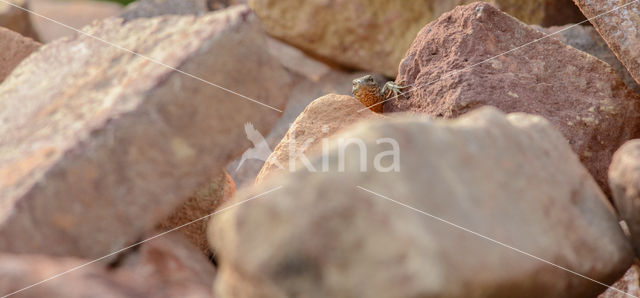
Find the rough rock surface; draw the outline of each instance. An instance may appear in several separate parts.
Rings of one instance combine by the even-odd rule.
[[[613,157],[609,170],[609,185],[610,185],[614,203],[621,217],[625,220],[630,232],[630,236],[635,248],[637,256],[640,256],[640,140],[636,139],[627,142],[616,151]]]
[[[506,116],[495,109],[486,107],[454,120],[427,120],[408,117],[361,123],[336,135],[333,139],[356,137],[364,143],[367,171],[361,172],[360,147],[354,145],[341,149],[333,143],[327,156],[317,156],[310,162],[319,169],[327,157],[329,171],[314,172],[303,170],[270,179],[238,193],[233,199],[239,202],[269,190],[273,191],[238,208],[234,208],[212,219],[209,236],[222,261],[216,283],[216,293],[222,297],[294,297],[302,293],[308,297],[592,297],[606,290],[603,286],[410,209],[358,188],[360,186],[412,207],[602,282],[612,283],[624,274],[631,264],[633,252],[608,201],[561,135],[542,117],[518,113]],[[390,151],[393,146],[380,142],[385,138],[396,140],[401,153],[397,162],[400,171],[384,171],[382,167],[372,168],[379,156]],[[383,167],[394,169],[393,157],[387,155],[378,160]],[[339,170],[339,157],[341,150],[345,156],[344,171]]]
[[[73,298],[94,297],[98,298],[179,297],[200,298],[211,297],[211,284],[215,275],[215,269],[204,256],[199,255],[194,247],[190,247],[186,240],[175,235],[167,235],[143,244],[138,251],[130,252],[123,265],[108,269],[101,263],[95,263],[70,272],[31,288],[25,290],[11,297],[33,298],[46,297],[64,297]],[[4,296],[88,262],[91,260],[73,258],[53,257],[38,255],[22,255],[0,254],[0,295]]]
[[[477,3],[457,8],[426,26],[419,34],[400,67],[400,73],[396,81],[401,85],[414,85],[408,97],[388,101],[383,110],[390,112],[417,112],[439,117],[452,118],[483,105],[492,105],[506,112],[525,112],[541,115],[548,119],[563,133],[583,163],[603,189],[607,191],[607,171],[613,152],[625,141],[638,135],[640,98],[624,84],[609,65],[598,59],[552,38],[545,38],[532,43],[545,35],[487,4]]]
[[[639,269],[638,265],[633,265],[625,274],[622,278],[614,283],[611,288],[606,290],[605,292],[598,296],[598,298],[621,298],[640,297],[640,290],[639,277],[640,279]]]
[[[640,2],[629,0],[613,1],[615,0],[573,0],[576,4],[593,25],[619,59],[626,67],[638,83],[640,82]]]
[[[378,0],[362,0],[344,1],[340,0],[318,1],[276,0],[251,0],[249,3],[261,19],[268,33],[314,55],[346,67],[380,73],[392,77],[397,76],[398,64],[419,30],[427,23],[460,4],[472,2],[466,0],[442,1],[404,0],[400,1]],[[530,23],[541,24],[545,26],[558,25],[580,21],[581,14],[569,0],[531,0],[525,1],[495,0],[496,5]],[[555,22],[562,19],[562,23]]]
[[[132,242],[163,219],[211,175],[212,170],[219,169],[249,146],[242,125],[250,120],[258,130],[265,131],[274,124],[280,113],[128,52],[85,36],[52,42],[20,64],[0,87],[0,187],[0,239],[13,239],[0,242],[0,250],[23,253],[43,253],[57,255],[72,255],[90,258],[107,254]],[[289,89],[290,77],[265,49],[263,34],[248,7],[244,6],[207,15],[200,18],[172,16],[137,20],[122,24],[122,19],[110,19],[86,29],[91,34],[156,60],[274,107],[282,108]]]
[[[33,52],[40,47],[41,44],[5,28],[0,28],[0,83],[4,80],[19,63]]]
[[[42,15],[79,30],[96,20],[101,20],[109,17],[118,15],[122,10],[122,5],[113,2],[92,0],[30,0],[31,9],[36,13]],[[62,37],[75,35],[77,32],[64,26],[55,23],[45,18],[34,16],[32,19],[33,26],[39,37],[42,42],[47,43]]]
[[[205,255],[209,256],[209,246],[206,238],[206,229],[209,218],[200,219],[215,212],[218,207],[229,200],[235,193],[236,187],[232,178],[225,172],[216,174],[210,181],[200,188],[193,194],[166,219],[159,224],[159,229],[163,231],[179,228],[178,231],[186,236],[188,240],[202,251]]]
[[[19,33],[24,36],[29,37],[35,40],[39,40],[32,24],[30,15],[27,11],[6,3],[4,2],[0,2],[0,27],[4,27]],[[8,2],[26,9],[30,9],[29,0],[7,0]]]
[[[308,157],[316,151],[322,150],[322,141],[339,131],[359,121],[367,119],[378,119],[384,117],[365,108],[363,104],[351,96],[330,94],[315,100],[304,109],[292,124],[256,177],[256,183],[275,175],[291,171],[304,165]],[[294,159],[294,164],[289,163]]]
[[[538,26],[533,27],[547,34],[553,34],[553,38],[557,39],[575,48],[590,54],[602,60],[611,66],[622,79],[627,86],[636,92],[636,94],[640,94],[640,87],[635,81],[621,62],[617,58],[602,38],[592,26],[574,25],[568,25],[564,26],[557,26],[546,28],[542,28]]]
[[[352,73],[334,69],[307,55],[300,50],[275,39],[268,38],[269,49],[273,56],[278,58],[281,63],[290,73],[293,78],[293,87],[287,100],[287,106],[282,116],[274,126],[265,139],[270,149],[275,148],[285,135],[290,126],[304,109],[315,99],[328,94],[333,94],[351,95],[352,80],[368,74],[361,72]],[[239,188],[245,185],[253,184],[259,172],[264,165],[264,161],[256,159],[245,160],[239,168],[241,156],[226,166],[228,171]],[[376,75],[382,81],[386,80],[380,75]]]

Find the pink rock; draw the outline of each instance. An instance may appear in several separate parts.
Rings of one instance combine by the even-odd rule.
[[[263,33],[248,7],[241,6],[197,18],[190,16],[170,16],[136,20],[123,24],[121,19],[109,19],[95,24],[85,30],[102,39],[161,61],[162,65],[84,35],[58,40],[44,47],[13,71],[0,87],[0,236],[0,247],[1,251],[79,256],[89,258],[100,257],[133,242],[167,216],[197,188],[207,182],[212,170],[219,169],[249,146],[242,126],[251,121],[257,130],[267,131],[281,114],[268,106],[282,109],[290,87],[290,76],[267,51]],[[171,67],[260,101],[263,105],[238,96],[176,71]]]
[[[607,180],[607,170],[613,153],[624,141],[639,135],[640,98],[623,83],[610,66],[598,59],[550,37],[541,39],[544,35],[488,4],[476,3],[460,6],[429,24],[420,32],[400,66],[396,82],[402,85],[415,85],[408,98],[400,98],[386,102],[384,109],[391,112],[417,112],[439,117],[452,118],[484,105],[492,105],[506,112],[525,112],[540,115],[548,119],[566,138],[585,166],[594,177],[604,191],[608,193]]]

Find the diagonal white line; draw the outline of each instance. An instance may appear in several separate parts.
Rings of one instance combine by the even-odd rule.
[[[514,247],[478,233],[456,224],[431,214],[390,198],[361,186],[355,186],[362,190],[394,203],[435,219],[439,221],[457,228],[494,243],[510,249],[540,261],[557,268],[568,272],[603,286],[632,297],[639,298],[639,297],[603,283],[584,275],[541,258],[521,250]]]
[[[634,0],[628,3],[597,15],[591,18],[587,19],[575,24],[542,37],[526,43],[502,53],[491,57],[471,65],[464,68],[447,73],[437,79],[430,81],[419,86],[414,86],[414,84],[407,85],[406,87],[413,87],[406,91],[372,105],[358,110],[358,112],[369,109],[371,107],[379,105],[403,95],[409,93],[418,88],[432,84],[441,80],[447,77],[472,68],[478,65],[485,63],[494,59],[515,51],[519,49],[529,45],[540,41],[585,23],[602,16],[626,7],[640,0]]]
[[[0,298],[5,298],[11,296],[59,277],[97,262],[117,254],[134,247],[182,228],[186,226],[212,216],[236,207],[275,191],[284,187],[281,185],[242,201],[238,202],[216,211],[210,214],[197,219],[182,225],[161,233],[118,250],[96,259],[72,268],[60,273],[38,282],[11,293],[5,295]]]
[[[204,83],[215,87],[240,97],[278,112],[282,113],[283,111],[279,109],[261,102],[239,93],[191,74],[168,65],[158,60],[123,47],[93,35],[80,30],[74,27],[65,24],[15,4],[7,1],[8,0],[0,0],[2,2],[42,18],[69,29],[102,42],[106,44],[135,55],[157,64],[165,67],[192,78]]]

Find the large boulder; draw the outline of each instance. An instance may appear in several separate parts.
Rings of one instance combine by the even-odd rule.
[[[290,86],[289,75],[265,49],[263,34],[249,8],[242,6],[197,18],[192,16],[171,16],[136,20],[123,24],[123,19],[109,19],[84,29],[98,39],[83,35],[50,43],[21,63],[0,87],[0,240],[0,250],[21,253],[42,253],[56,255],[71,255],[90,258],[101,257],[134,241],[168,215],[199,186],[205,184],[213,171],[221,169],[230,160],[249,146],[242,125],[250,120],[257,130],[267,131],[281,114],[273,109],[283,108]]]
[[[520,113],[505,115],[493,108],[484,108],[454,120],[426,120],[417,118],[383,119],[358,124],[330,139],[328,152],[310,159],[317,172],[302,168],[293,173],[271,178],[253,187],[239,191],[235,203],[253,200],[212,218],[209,234],[221,264],[215,287],[220,297],[397,297],[594,297],[605,290],[603,286],[574,273],[605,283],[613,283],[631,266],[633,253],[610,204],[560,133],[544,118]],[[340,140],[354,139],[354,144],[341,148]]]
[[[250,4],[262,21],[267,31],[272,35],[319,57],[346,67],[380,73],[392,77],[397,76],[398,64],[418,32],[425,24],[458,5],[473,2],[469,0],[436,0],[432,1],[418,0],[361,0],[343,1],[339,0],[319,1],[277,0],[250,0]],[[530,0],[524,1],[502,0],[492,0],[498,6],[532,24],[559,25],[579,21],[582,15],[569,0]]]
[[[3,1],[0,1],[0,27],[4,27],[19,33],[24,36],[29,37],[35,40],[39,40],[37,34],[32,25],[30,14],[28,11],[30,8],[30,4],[28,0],[7,0]]]
[[[626,67],[638,83],[640,82],[640,2],[636,1],[589,0],[573,0],[583,13],[590,21],[618,58]]]
[[[40,43],[5,28],[0,27],[0,84],[20,62],[41,46]]]
[[[623,142],[640,134],[640,97],[627,87],[608,64],[586,53],[569,46],[554,38],[543,38],[544,34],[522,23],[488,4],[476,3],[465,6],[460,6],[431,23],[421,31],[401,64],[397,84],[413,86],[407,97],[402,96],[385,103],[384,110],[391,112],[417,112],[439,117],[454,118],[479,106],[492,105],[506,112],[525,112],[544,116],[564,135],[585,166],[603,189],[607,192],[607,170],[613,153]]]

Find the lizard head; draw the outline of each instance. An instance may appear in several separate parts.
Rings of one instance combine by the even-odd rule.
[[[352,93],[355,95],[356,92],[360,90],[360,91],[365,90],[377,91],[379,86],[378,85],[378,84],[375,80],[372,75],[367,75],[360,78],[356,79],[352,81],[353,85],[352,89]]]

